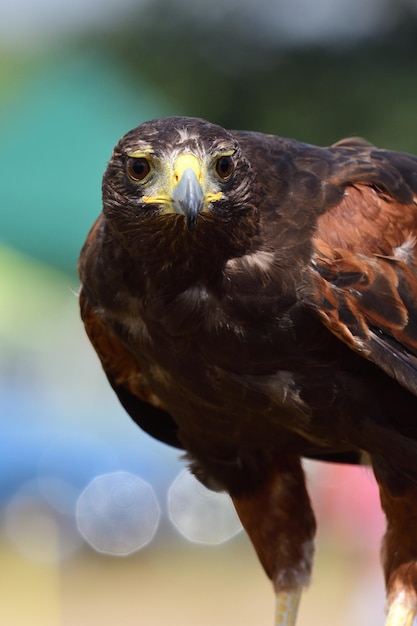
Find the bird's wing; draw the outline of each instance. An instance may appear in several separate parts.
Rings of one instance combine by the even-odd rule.
[[[153,437],[171,446],[183,448],[177,436],[177,428],[176,424],[158,397],[153,391],[141,369],[137,360],[124,344],[117,337],[106,322],[102,319],[91,303],[88,296],[88,290],[82,285],[80,292],[80,309],[86,332],[100,360],[105,373],[121,404],[137,424],[146,432]],[[84,276],[84,265],[89,250],[95,245],[96,239],[100,237],[100,217],[91,230],[80,256],[79,267],[82,280]]]
[[[417,160],[411,156],[370,149],[363,145],[368,156],[343,163],[336,175],[335,182],[344,186],[345,194],[340,203],[330,209],[319,218],[312,267],[314,300],[323,323],[339,338],[360,354],[372,361],[411,392],[417,395],[417,178]],[[360,149],[360,144],[341,143],[343,161],[348,150],[355,147]]]

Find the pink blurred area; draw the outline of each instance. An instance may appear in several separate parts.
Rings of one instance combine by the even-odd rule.
[[[323,534],[333,538],[338,541],[351,543],[353,547],[363,550],[373,552],[378,549],[384,532],[385,524],[384,518],[380,505],[378,487],[370,467],[317,463],[311,463],[309,475],[310,490],[319,526]]]

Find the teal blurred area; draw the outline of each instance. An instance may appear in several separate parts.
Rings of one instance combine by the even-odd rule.
[[[5,177],[0,189],[0,239],[34,257],[68,272],[74,272],[79,251],[88,230],[100,210],[101,198],[101,178],[113,146],[122,134],[142,121],[163,115],[168,111],[168,99],[155,95],[146,81],[133,87],[122,65],[110,56],[91,51],[80,54],[74,50],[59,50],[52,54],[42,54],[34,63],[31,59],[30,75],[14,91],[12,97],[5,97],[1,107],[0,138],[0,167]]]
[[[84,333],[78,314],[76,259],[89,229],[101,208],[101,178],[113,146],[121,135],[147,119],[173,114],[202,116],[227,127],[260,130],[326,145],[350,134],[361,135],[380,146],[417,153],[417,135],[414,131],[417,106],[417,4],[412,0],[296,0],[211,0],[78,1],[62,6],[47,0],[4,1],[0,25],[0,556],[4,565],[0,580],[0,624],[58,626],[101,624],[223,623],[272,624],[273,598],[268,582],[242,533],[220,547],[194,546],[176,531],[168,516],[167,493],[183,466],[178,454],[142,433],[119,406]],[[378,544],[384,528],[376,485],[365,470],[328,466],[308,463],[309,483],[320,526],[317,570],[300,616],[300,626],[318,624],[371,626],[383,623],[383,580],[378,565]],[[79,532],[75,512],[80,495],[95,478],[125,472],[142,478],[154,492],[161,516],[149,546],[123,559],[93,552]]]

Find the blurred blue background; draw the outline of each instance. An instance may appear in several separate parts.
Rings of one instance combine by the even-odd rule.
[[[101,176],[118,137],[145,120],[169,114],[199,115],[227,127],[260,130],[326,145],[350,134],[361,135],[380,146],[417,153],[417,135],[414,131],[417,106],[417,2],[413,0],[200,0],[97,0],[54,3],[50,0],[3,0],[0,12],[0,345],[0,422],[1,426],[0,493],[0,623],[56,625],[167,623],[272,623],[272,591],[242,533],[220,547],[192,546],[169,522],[167,495],[182,466],[178,453],[142,434],[123,411],[106,383],[97,359],[84,334],[78,313],[76,264],[79,250],[101,206]],[[383,528],[375,484],[366,470],[308,465],[311,489],[321,527],[316,575],[301,612],[300,625],[341,623],[371,626],[382,623],[383,586],[378,564],[378,544]],[[147,547],[121,560],[94,552],[77,528],[76,511],[80,496],[95,477],[124,471],[144,479],[154,492],[159,508],[160,524]]]

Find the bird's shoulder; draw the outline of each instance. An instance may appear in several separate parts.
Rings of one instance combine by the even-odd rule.
[[[335,163],[331,177],[332,181],[344,189],[343,197],[319,216],[313,240],[313,255],[309,270],[315,305],[323,322],[327,328],[356,352],[369,359],[417,396],[417,159],[410,155],[378,149],[356,140],[346,140],[329,149],[334,153]]]
[[[410,154],[380,149],[358,137],[347,138],[324,148],[277,136],[243,132],[238,134],[239,140],[262,176],[261,187],[270,176],[269,197],[263,204],[264,249],[273,251],[286,275],[295,277],[298,259],[304,272],[304,285],[300,291],[302,297],[313,306],[328,329],[355,352],[372,361],[413,393],[417,394],[417,159]],[[292,268],[286,262],[282,250],[292,255]]]

